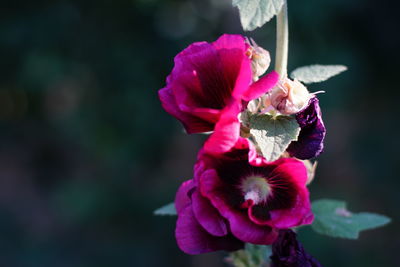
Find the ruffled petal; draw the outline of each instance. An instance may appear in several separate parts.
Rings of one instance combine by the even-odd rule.
[[[210,235],[207,231],[203,229],[196,219],[193,212],[191,204],[184,208],[180,211],[177,222],[175,234],[179,248],[183,251],[188,254],[198,254],[216,251],[219,250],[224,250],[231,251],[243,248],[244,244],[237,239],[229,235],[222,237],[218,237]]]
[[[192,201],[193,211],[195,216],[197,220],[200,224],[206,231],[212,235],[217,236],[224,236],[228,234],[228,228],[225,219],[219,215],[218,211],[212,206],[208,199],[202,197],[196,189],[192,196]]]
[[[213,109],[209,108],[205,108],[189,107],[183,104],[180,104],[179,107],[181,111],[186,112],[186,113],[203,120],[206,122],[214,124],[218,122],[221,112],[221,110]]]
[[[182,183],[177,192],[175,198],[175,207],[178,215],[180,213],[182,209],[191,203],[191,201],[188,195],[191,190],[195,187],[193,182],[193,178]]]
[[[181,111],[176,103],[175,99],[169,87],[165,87],[159,91],[159,97],[161,101],[163,108],[170,114],[178,119],[183,124],[185,129],[187,133],[196,133],[212,131],[215,125],[211,123],[204,120]]]

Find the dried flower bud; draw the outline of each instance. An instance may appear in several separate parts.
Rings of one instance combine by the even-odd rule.
[[[295,114],[297,113],[306,107],[310,99],[313,95],[309,93],[305,86],[295,79],[293,81],[287,78],[283,78],[269,93],[269,98],[267,97],[266,101],[270,101],[271,105],[282,114],[287,115]]]
[[[246,52],[246,54],[252,61],[251,66],[252,64],[253,81],[257,81],[261,75],[263,75],[269,67],[271,60],[269,52],[256,44],[254,40],[250,38],[251,39],[247,39],[247,43],[249,44],[249,48]]]

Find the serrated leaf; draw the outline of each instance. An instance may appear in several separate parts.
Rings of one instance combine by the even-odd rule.
[[[377,228],[390,222],[392,220],[385,216],[377,214],[365,212],[357,213],[352,213],[346,209],[346,203],[342,201],[327,199],[323,199],[312,202],[312,208],[315,218],[311,228],[318,233],[334,237],[353,239],[357,239],[360,231]]]
[[[170,203],[166,205],[159,208],[154,211],[154,215],[162,215],[160,216],[169,215],[177,215],[174,203]]]
[[[250,134],[253,136],[254,140],[259,147],[264,157],[269,161],[273,161],[279,158],[288,147],[292,141],[296,141],[300,131],[300,128],[295,118],[291,116],[273,116],[266,114],[260,115],[253,115],[249,118]]]
[[[240,18],[242,26],[245,31],[251,31],[257,28],[262,26],[271,19],[277,14],[278,14],[282,7],[285,0],[233,0],[232,3],[234,7],[238,7],[240,15]]]
[[[343,65],[321,65],[315,64],[317,65],[313,65],[300,67],[296,69],[292,72],[290,76],[304,83],[315,83],[325,81],[332,77],[341,73],[342,72],[347,70],[347,67]]]

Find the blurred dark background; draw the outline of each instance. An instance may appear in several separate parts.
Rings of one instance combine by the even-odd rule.
[[[173,200],[176,189],[182,181],[191,178],[193,163],[205,137],[185,135],[177,121],[162,110],[157,95],[173,65],[173,57],[190,43],[203,40],[213,41],[223,33],[242,33],[237,10],[231,7],[231,0],[191,0],[37,1],[18,0],[2,2],[0,10],[0,235],[0,266],[10,267],[173,266],[223,266],[224,253],[214,253],[192,257],[179,252],[174,239],[175,217],[156,217],[151,214],[154,209]],[[310,187],[312,199],[331,198],[348,200],[350,210],[378,212],[390,216],[394,222],[383,228],[362,233],[358,241],[342,240],[321,236],[308,229],[300,231],[300,237],[306,248],[326,266],[400,266],[399,256],[395,254],[400,247],[399,234],[400,173],[398,111],[400,94],[397,80],[399,59],[398,6],[394,3],[358,0],[321,0],[299,1],[289,0],[290,28],[290,56],[289,69],[315,63],[348,65],[349,71],[324,83],[310,86],[310,91],[326,90],[326,94],[319,95],[328,132],[325,152],[320,158],[316,179]],[[275,20],[263,28],[247,34],[274,54],[275,40]]]

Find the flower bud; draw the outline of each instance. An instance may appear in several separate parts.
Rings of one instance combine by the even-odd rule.
[[[309,93],[305,86],[295,79],[293,81],[287,78],[282,79],[284,80],[279,81],[277,85],[270,91],[269,96],[266,100],[277,110],[281,113],[285,115],[289,115],[297,113],[306,107],[310,99],[313,95]]]
[[[251,64],[253,77],[253,81],[257,81],[261,75],[265,73],[269,66],[271,61],[270,55],[268,51],[257,45],[253,39],[247,39],[247,43],[249,44],[249,48],[246,52],[246,55],[252,60]]]

